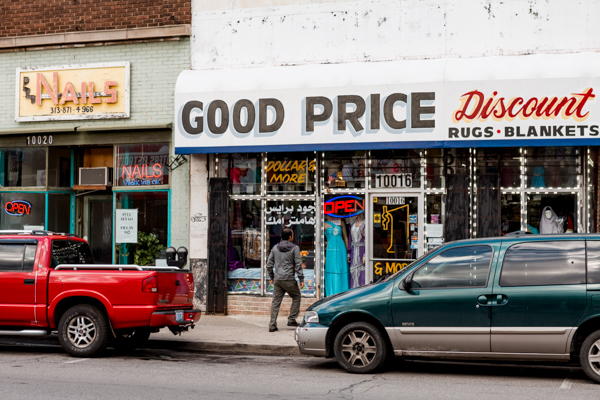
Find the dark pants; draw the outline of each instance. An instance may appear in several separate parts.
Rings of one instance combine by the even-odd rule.
[[[274,288],[271,309],[271,314],[269,328],[277,328],[277,319],[281,303],[285,294],[288,293],[292,299],[292,303],[289,316],[288,317],[288,322],[295,321],[299,314],[301,299],[301,293],[298,284],[296,280],[276,280],[273,284]]]

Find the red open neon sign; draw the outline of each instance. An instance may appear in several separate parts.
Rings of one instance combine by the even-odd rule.
[[[325,215],[329,215],[333,217],[344,218],[352,217],[364,212],[364,199],[356,196],[339,196],[328,201],[323,204],[323,210]]]
[[[7,214],[15,216],[29,215],[31,211],[31,207],[32,207],[30,203],[24,200],[17,200],[5,203],[5,210]]]

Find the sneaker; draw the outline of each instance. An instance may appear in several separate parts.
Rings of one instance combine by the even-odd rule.
[[[296,327],[300,325],[295,321],[289,321],[287,324],[287,326],[291,326]]]
[[[273,332],[278,331],[278,328],[276,327],[272,328],[269,328],[269,332]]]

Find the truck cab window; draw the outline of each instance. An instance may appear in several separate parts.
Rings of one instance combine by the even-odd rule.
[[[52,243],[52,267],[55,267],[60,264],[95,264],[88,244],[82,241],[66,240],[54,240]]]

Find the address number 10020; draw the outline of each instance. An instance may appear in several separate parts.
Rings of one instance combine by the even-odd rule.
[[[27,136],[26,141],[27,141],[26,145],[52,145],[53,143],[53,136],[51,135],[33,135],[31,136]]]
[[[397,188],[412,187],[412,174],[408,173],[404,174],[380,174],[375,176],[375,188]]]

